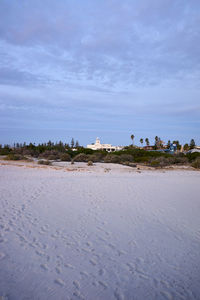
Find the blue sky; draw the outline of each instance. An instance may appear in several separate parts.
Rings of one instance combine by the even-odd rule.
[[[139,139],[148,137],[152,144],[156,135],[166,142],[170,139],[179,139],[181,143],[189,142],[192,137],[200,145],[200,1],[192,0],[125,0],[121,1],[115,0],[54,1],[48,0],[0,0],[0,143],[27,142],[44,142],[48,140],[70,142],[72,136],[84,145],[94,141],[98,135],[102,142],[123,145],[131,144],[130,134],[135,134],[135,144],[139,143]]]

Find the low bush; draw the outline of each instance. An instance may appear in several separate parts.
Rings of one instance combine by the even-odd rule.
[[[129,154],[121,154],[120,157],[120,161],[123,162],[133,162],[133,156]]]
[[[88,155],[84,154],[85,153],[81,153],[79,154],[74,157],[74,161],[79,162],[87,162],[88,160]]]
[[[198,158],[200,158],[200,153],[198,152],[195,152],[191,153],[187,153],[186,156],[189,162],[191,162],[197,159]]]
[[[103,154],[101,153],[95,153],[97,154],[92,154],[88,155],[88,160],[89,160],[93,162],[101,162],[103,159]]]
[[[64,153],[60,155],[60,157],[61,161],[71,161],[71,158],[69,154],[68,153]]]
[[[89,166],[93,166],[93,162],[92,161],[88,161],[87,165]]]
[[[40,160],[39,159],[38,164],[43,165],[51,165],[51,162],[48,160]]]
[[[104,162],[107,163],[120,163],[120,156],[113,154],[109,154],[104,157]]]
[[[151,161],[151,157],[146,156],[143,156],[139,157],[134,157],[133,161],[134,159],[134,162],[141,163],[149,163]]]
[[[43,152],[41,154],[40,152],[39,158],[43,158],[50,159],[54,160],[59,159],[59,155],[58,151],[52,150],[47,150]]]
[[[150,163],[150,166],[153,167],[159,167],[160,166],[160,162],[156,160],[152,160]]]
[[[152,167],[163,167],[171,165],[173,162],[173,158],[171,157],[158,157],[156,158],[151,160],[150,165]]]
[[[27,160],[27,158],[23,156],[24,155],[9,153],[11,154],[9,154],[3,159],[8,160]]]
[[[191,166],[194,168],[200,169],[200,157],[196,158],[192,163]]]

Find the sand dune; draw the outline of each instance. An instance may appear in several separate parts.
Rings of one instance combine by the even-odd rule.
[[[130,299],[200,299],[200,289],[200,172],[184,171],[168,171],[164,173],[160,171],[143,171],[139,173],[135,170],[123,166],[98,164],[91,169],[82,165],[72,166],[78,172],[68,172],[73,168],[68,166],[58,167],[37,167],[26,163],[19,168],[15,166],[1,164],[0,169],[0,294],[4,299],[92,299],[113,299],[117,300]]]

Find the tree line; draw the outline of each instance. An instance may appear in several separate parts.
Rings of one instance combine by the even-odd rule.
[[[159,136],[155,136],[154,144],[151,146],[153,146],[155,150],[164,148],[164,143]],[[196,145],[195,140],[193,139],[191,139],[190,143],[185,143],[183,146],[184,151],[187,151],[193,149]],[[181,149],[181,145],[179,141],[178,140],[174,140],[172,141],[168,140],[168,141],[165,148],[169,149],[171,144],[175,144],[177,148],[177,150],[179,150]],[[134,146],[134,141],[135,135],[133,134],[131,134],[132,146]],[[145,138],[145,140],[146,146],[150,146],[150,143],[148,138]],[[142,138],[140,138],[140,143],[142,148],[143,147],[144,139]]]

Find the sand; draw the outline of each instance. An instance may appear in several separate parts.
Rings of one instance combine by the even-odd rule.
[[[166,171],[139,170],[111,164],[98,164],[89,168],[84,164],[69,165],[65,164],[52,167],[41,166],[31,163],[9,163],[1,162],[0,167],[0,298],[17,300],[28,299],[74,299],[101,300],[112,299],[118,300],[127,299],[200,299],[200,172],[178,170]]]

